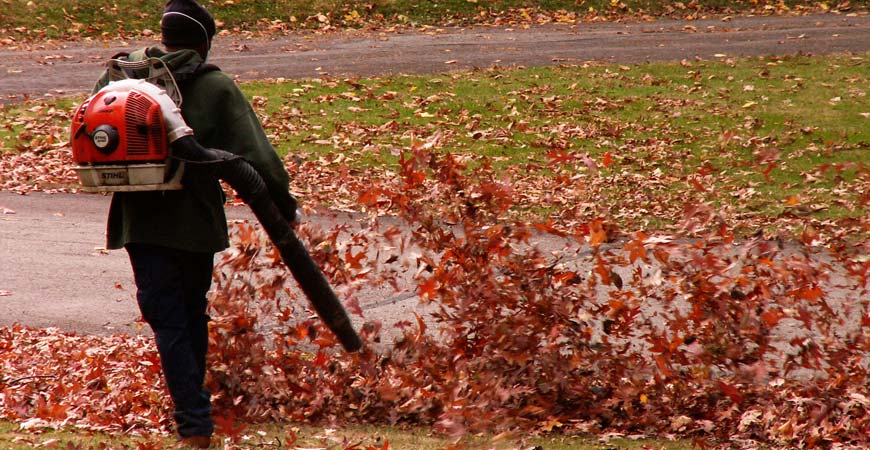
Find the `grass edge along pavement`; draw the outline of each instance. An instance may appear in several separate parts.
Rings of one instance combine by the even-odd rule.
[[[305,30],[329,31],[347,29],[393,30],[407,28],[483,25],[523,26],[550,23],[576,23],[588,21],[641,20],[668,18],[691,20],[716,15],[752,14],[757,15],[795,14],[827,12],[847,14],[866,10],[868,2],[864,0],[830,2],[825,1],[777,0],[693,0],[689,2],[640,0],[550,0],[539,2],[523,0],[446,0],[422,3],[411,0],[380,0],[363,5],[340,0],[321,0],[310,2],[291,0],[246,2],[205,0],[205,4],[215,16],[223,33],[271,34]],[[65,40],[150,37],[159,32],[157,14],[146,11],[161,11],[162,2],[150,0],[150,8],[129,0],[115,1],[110,8],[99,3],[64,0],[53,2],[34,2],[23,0],[6,0],[0,18],[1,46],[44,42],[47,38]],[[140,11],[132,16],[126,11]]]
[[[602,450],[618,448],[622,450],[654,449],[659,450],[686,450],[693,448],[689,442],[678,440],[658,440],[638,436],[626,437],[617,434],[599,437],[561,436],[536,437],[532,435],[524,436],[519,433],[506,433],[499,435],[466,436],[460,439],[444,436],[434,435],[427,429],[384,426],[353,425],[337,427],[319,427],[279,423],[255,424],[236,423],[238,435],[217,434],[216,439],[218,449],[283,448],[290,450],[297,448],[341,450],[513,450],[539,448],[549,450]],[[4,450],[23,450],[38,447],[82,450],[111,449],[160,449],[173,447],[174,439],[166,434],[144,434],[135,436],[67,428],[58,430],[22,427],[18,424],[0,420],[0,447]]]
[[[308,204],[357,210],[367,177],[394,177],[401,153],[420,145],[455,154],[472,168],[488,162],[521,193],[514,211],[531,219],[569,226],[603,215],[626,229],[667,229],[680,221],[688,198],[719,208],[721,217],[745,234],[763,233],[801,235],[809,230],[825,241],[833,232],[851,236],[852,241],[866,238],[867,166],[865,158],[870,142],[867,124],[870,114],[865,66],[869,55],[848,55],[748,58],[631,65],[602,64],[524,69],[498,69],[445,73],[440,75],[252,82],[243,85],[279,152],[286,155],[294,178],[293,188]],[[0,132],[0,151],[7,150],[2,186],[6,189],[75,189],[74,176],[54,177],[66,163],[67,115],[74,101],[3,106],[0,112],[8,127]],[[28,174],[27,165],[40,169]],[[21,159],[12,162],[16,150]]]

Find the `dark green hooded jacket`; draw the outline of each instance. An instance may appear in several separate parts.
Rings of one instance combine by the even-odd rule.
[[[187,168],[182,182],[184,189],[174,191],[120,192],[113,194],[107,223],[107,247],[111,249],[123,248],[128,243],[152,244],[189,251],[204,252],[218,252],[228,247],[228,228],[223,206],[225,199],[220,183],[212,177],[199,175],[191,168]],[[288,192],[289,177],[285,167],[267,138],[260,122],[248,101],[232,79],[220,71],[208,71],[179,83],[182,96],[182,114],[187,124],[193,129],[197,141],[205,147],[224,150],[244,157],[264,179],[272,197],[283,211],[295,211],[295,201]],[[148,57],[157,57],[166,62],[178,79],[197,70],[204,61],[195,50],[183,50],[167,53],[158,47],[138,50],[126,57],[133,62]],[[107,84],[105,73],[96,86],[95,91]]]

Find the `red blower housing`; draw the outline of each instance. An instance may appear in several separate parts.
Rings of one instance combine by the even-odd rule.
[[[137,90],[115,91],[110,89],[100,91],[77,108],[72,118],[71,133],[71,142],[73,158],[77,165],[76,169],[84,190],[101,192],[112,191],[165,190],[180,188],[180,171],[169,163],[169,148],[165,123],[160,104],[145,92]]]
[[[73,155],[75,162],[79,164],[130,163],[133,162],[164,162],[168,155],[167,134],[159,104],[144,93],[133,91],[122,92],[104,91],[97,94],[78,108],[73,117],[71,130]]]

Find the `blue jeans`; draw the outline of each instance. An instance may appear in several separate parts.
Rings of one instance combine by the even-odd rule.
[[[138,304],[143,317],[153,330],[166,383],[175,407],[174,416],[179,436],[211,436],[214,428],[210,415],[211,411],[210,393],[203,386],[206,369],[206,355],[208,347],[208,317],[206,313],[207,301],[206,295],[211,285],[214,260],[214,253],[198,253],[144,244],[129,244],[125,247],[129,255],[136,283]]]

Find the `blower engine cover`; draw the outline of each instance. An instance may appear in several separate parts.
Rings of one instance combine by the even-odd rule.
[[[71,127],[71,142],[73,158],[77,165],[76,169],[84,191],[128,191],[180,189],[181,169],[175,164],[171,164],[167,132],[159,103],[144,91],[136,90],[115,91],[110,88],[102,90],[87,100],[75,110]]]

